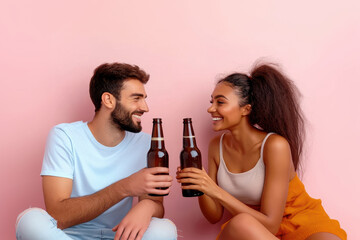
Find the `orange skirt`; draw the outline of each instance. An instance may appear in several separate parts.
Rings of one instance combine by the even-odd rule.
[[[340,226],[339,222],[336,220],[330,219],[321,205],[321,200],[311,198],[307,193],[303,184],[300,180],[297,175],[289,182],[289,190],[285,209],[282,221],[278,232],[276,235],[279,239],[286,240],[304,240],[313,234],[323,232],[331,233],[344,240],[348,239],[346,233]],[[226,222],[221,227],[221,231],[223,230],[228,222]],[[220,233],[217,238],[219,240]]]

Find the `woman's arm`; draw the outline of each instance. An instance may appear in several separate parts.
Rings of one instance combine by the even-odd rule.
[[[203,214],[210,223],[214,223],[219,222],[223,215],[223,206],[216,199],[205,193],[198,198],[200,208]],[[215,159],[219,159],[219,137],[214,138],[209,144],[208,157],[208,177],[211,177],[208,180],[212,187],[206,193],[213,192],[217,192],[221,189],[217,184],[217,178],[218,164]],[[206,173],[203,168],[203,175],[206,180]]]
[[[246,205],[228,193],[224,190],[217,186],[213,179],[206,175],[206,171],[193,168],[183,169],[181,173],[182,178],[180,182],[187,182],[195,184],[183,187],[187,189],[195,189],[203,192],[207,195],[203,203],[200,203],[205,216],[210,222],[211,217],[218,218],[217,211],[219,209],[211,206],[218,206],[219,202],[225,208],[234,216],[240,213],[246,213],[251,215],[264,225],[272,233],[276,234],[280,225],[284,210],[287,196],[289,179],[290,177],[291,152],[288,142],[280,136],[276,135],[272,135],[268,139],[264,149],[263,156],[266,169],[264,186],[261,201],[260,212]],[[210,166],[209,164],[209,175],[210,173]]]
[[[208,175],[204,169],[200,170],[200,169],[187,168],[182,170],[179,167],[177,174],[177,178],[179,183],[190,182],[194,184],[191,178],[187,179],[183,179],[184,176],[191,172],[202,182],[201,190],[195,185],[187,186],[183,186],[183,189],[196,189],[201,191],[205,194],[198,198],[199,204],[202,212],[205,217],[210,223],[214,223],[218,222],[221,218],[223,214],[223,207],[213,196],[217,191],[218,193],[220,188],[217,184],[217,175],[218,165],[217,161],[219,154],[219,137],[216,137],[210,142],[208,150]]]

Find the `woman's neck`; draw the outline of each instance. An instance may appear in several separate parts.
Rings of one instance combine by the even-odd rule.
[[[244,153],[252,150],[253,147],[263,140],[264,136],[266,133],[258,129],[253,126],[248,122],[246,124],[242,124],[240,125],[236,128],[230,130],[229,145],[231,148],[236,149]]]

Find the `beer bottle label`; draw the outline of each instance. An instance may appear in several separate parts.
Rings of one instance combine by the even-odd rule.
[[[162,137],[153,137],[150,139],[156,141],[163,140],[165,139]]]

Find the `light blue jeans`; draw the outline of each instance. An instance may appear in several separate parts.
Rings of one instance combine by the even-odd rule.
[[[45,210],[38,208],[30,208],[21,213],[18,217],[16,223],[16,236],[17,240],[83,240],[106,239],[114,239],[115,233],[110,229],[80,229],[82,230],[66,229],[62,230],[58,228],[56,220],[49,215]],[[175,224],[167,219],[152,218],[149,226],[142,238],[142,240],[177,240],[177,232]]]

